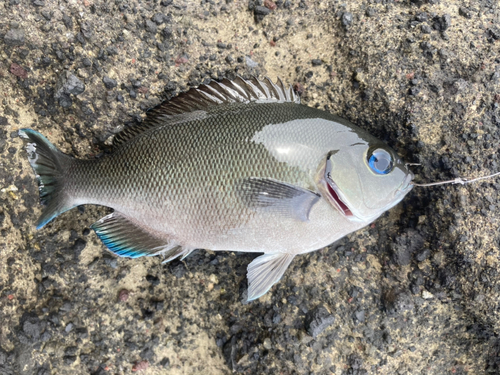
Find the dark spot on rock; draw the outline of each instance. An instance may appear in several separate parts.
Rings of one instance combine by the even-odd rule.
[[[409,90],[409,94],[413,96],[415,96],[419,94],[420,90],[420,88],[416,87],[411,87]]]
[[[168,357],[166,357],[162,359],[159,364],[160,364],[161,367],[166,368],[170,366],[170,361]]]
[[[70,365],[76,361],[77,357],[75,356],[64,356],[63,359],[65,364],[69,366]]]
[[[422,262],[424,261],[429,257],[431,252],[430,249],[426,248],[424,249],[423,249],[417,253],[416,257],[415,257],[418,262]]]
[[[141,352],[140,357],[143,359],[149,360],[153,359],[154,355],[154,353],[152,349],[150,348],[146,348]]]
[[[451,16],[448,14],[444,14],[444,15],[440,17],[436,17],[434,20],[434,27],[436,30],[443,31],[447,30],[451,25]]]
[[[371,7],[370,7],[366,9],[365,13],[367,17],[374,17],[377,13],[376,9],[375,9]]]
[[[327,328],[334,323],[335,317],[331,314],[328,311],[324,306],[320,305],[307,313],[304,323],[304,326],[308,334],[315,338],[320,334]]]
[[[254,14],[255,20],[257,23],[261,22],[264,18],[266,16],[271,13],[271,10],[269,8],[262,6],[256,6],[254,9]]]
[[[77,258],[81,253],[84,248],[85,249],[87,242],[84,240],[80,238],[77,238],[72,247],[72,250]]]
[[[40,320],[36,315],[32,314],[24,314],[22,321],[22,332],[30,339],[34,341],[39,340],[43,329],[42,324]]]
[[[71,107],[72,103],[72,99],[71,98],[68,94],[63,93],[59,95],[58,101],[59,105],[64,108],[68,108]]]
[[[412,296],[406,292],[391,289],[382,295],[382,301],[385,307],[386,311],[389,316],[400,314],[408,310],[413,310],[415,307]]]
[[[460,15],[468,19],[471,19],[472,17],[471,11],[465,7],[464,6],[460,6],[459,9],[459,15]]]
[[[499,40],[500,38],[500,28],[494,27],[490,27],[488,30],[488,34],[491,38],[495,40]]]
[[[170,272],[178,278],[182,278],[186,274],[187,270],[185,266],[182,262],[175,260],[167,264],[170,270]]]
[[[62,20],[66,27],[66,28],[71,29],[73,28],[73,21],[71,17],[65,14],[65,15],[62,16]]]
[[[146,278],[146,280],[154,286],[159,285],[160,281],[159,278],[153,275],[147,275]]]
[[[75,346],[70,346],[65,349],[64,354],[67,356],[75,356],[77,354],[78,350],[79,349]]]
[[[416,231],[412,229],[408,229],[406,232],[397,237],[391,245],[391,249],[393,253],[393,259],[398,265],[403,266],[410,264],[412,254],[417,251],[423,246],[424,242],[424,238]]]

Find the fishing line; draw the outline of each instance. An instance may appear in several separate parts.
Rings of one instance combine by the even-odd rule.
[[[442,185],[447,184],[459,184],[463,185],[478,181],[487,179],[500,175],[500,172],[498,172],[493,174],[485,176],[478,177],[476,178],[458,177],[452,180],[441,181],[437,182],[419,184],[419,183],[411,182],[409,183],[415,186],[425,187],[430,186]],[[418,163],[406,163],[406,166],[413,165],[421,165]]]

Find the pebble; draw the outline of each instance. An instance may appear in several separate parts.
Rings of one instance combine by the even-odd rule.
[[[106,89],[110,90],[116,87],[117,85],[117,81],[106,76],[103,78],[103,82],[106,88]]]
[[[63,93],[59,95],[58,101],[59,105],[64,108],[68,108],[71,107],[72,103],[72,100],[70,96],[66,94]]]
[[[23,30],[19,29],[11,29],[5,34],[4,39],[5,44],[9,45],[10,46],[20,46],[24,44],[25,38],[25,34]]]
[[[424,289],[422,292],[422,298],[425,299],[431,299],[435,296],[429,292],[428,291]]]
[[[421,29],[422,33],[426,34],[430,34],[432,31],[431,27],[429,25],[425,24],[424,23],[421,27]]]
[[[417,13],[417,15],[415,17],[416,21],[421,22],[426,22],[428,19],[428,14],[425,12],[419,12],[421,13]]]
[[[443,16],[435,18],[434,28],[440,31],[444,31],[448,29],[451,25],[451,16],[448,14],[444,14]]]
[[[146,31],[150,32],[151,33],[156,34],[157,30],[157,24],[154,22],[150,20],[146,20],[145,23],[145,27]]]
[[[15,63],[12,63],[9,70],[11,74],[12,74],[20,78],[24,78],[23,79],[27,78],[27,72],[24,68],[19,65]]]
[[[254,68],[258,66],[259,64],[251,59],[250,57],[246,56],[245,55],[245,60],[247,67],[252,68]]]
[[[85,86],[84,84],[79,78],[72,74],[70,74],[67,78],[62,87],[62,91],[66,94],[69,94],[78,95],[84,92],[85,90]]]
[[[145,370],[149,367],[149,362],[144,360],[137,363],[132,367],[132,371],[135,372]]]
[[[153,275],[147,275],[146,278],[146,280],[154,286],[155,286],[159,285],[160,281],[159,278]]]
[[[472,17],[471,11],[466,8],[462,6],[460,6],[459,9],[459,15],[460,15],[468,19],[471,19]]]
[[[308,312],[305,319],[304,325],[308,334],[315,338],[320,334],[327,328],[334,323],[335,317],[323,306],[321,305]]]
[[[342,16],[341,21],[345,28],[347,28],[351,25],[353,21],[353,17],[352,13],[348,12],[344,12]]]
[[[41,333],[41,328],[40,323],[38,319],[30,319],[29,321],[25,321],[23,324],[23,331],[26,335],[35,340],[39,340]]]
[[[73,27],[73,22],[72,18],[67,15],[63,15],[62,18],[62,20],[65,25],[67,29],[72,29]]]
[[[118,297],[121,302],[126,302],[128,300],[130,293],[128,290],[124,289],[122,289],[121,291],[120,289],[119,295]]]
[[[367,17],[374,17],[377,13],[375,9],[370,7],[366,9],[365,13]]]
[[[271,10],[269,8],[262,6],[256,6],[254,9],[254,14],[255,20],[257,23],[261,22],[264,18],[266,16],[271,13]]]
[[[400,314],[408,310],[413,310],[415,307],[412,296],[409,293],[400,291],[391,290],[382,296],[382,301],[385,306],[387,314],[390,315]]]
[[[152,17],[152,21],[156,23],[157,25],[161,25],[162,24],[166,21],[167,17],[162,13],[157,13]]]
[[[263,343],[264,348],[268,350],[272,349],[272,343],[270,339],[268,338],[266,338]]]
[[[418,252],[416,256],[416,260],[419,262],[422,262],[429,258],[431,252],[430,249],[426,248]]]

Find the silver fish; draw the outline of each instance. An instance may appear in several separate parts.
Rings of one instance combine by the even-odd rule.
[[[393,150],[377,139],[349,122],[327,112],[301,105],[298,96],[278,79],[277,85],[268,79],[238,79],[213,82],[189,91],[152,109],[140,125],[128,128],[114,137],[114,152],[97,160],[79,160],[60,152],[44,137],[34,130],[23,129],[18,132],[24,141],[30,163],[38,180],[41,203],[47,205],[37,223],[37,230],[63,212],[81,204],[93,204],[111,207],[115,211],[91,226],[109,250],[118,255],[132,258],[162,254],[168,260],[186,256],[195,249],[265,253],[252,261],[248,267],[248,300],[259,298],[278,282],[295,256],[323,248],[346,235],[367,225],[396,204],[411,190],[413,175]]]

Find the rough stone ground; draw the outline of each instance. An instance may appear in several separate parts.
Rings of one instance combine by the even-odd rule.
[[[105,151],[112,135],[162,100],[208,80],[235,76],[266,75],[296,84],[304,103],[337,113],[373,133],[392,146],[409,162],[420,162],[416,179],[427,181],[465,176],[477,176],[498,171],[498,150],[500,139],[500,15],[497,1],[411,0],[326,1],[312,0],[244,1],[118,0],[6,0],[0,3],[0,374],[126,374],[141,370],[145,374],[333,374],[479,374],[500,372],[499,180],[470,185],[417,188],[399,205],[370,226],[324,249],[295,259],[281,282],[259,301],[244,304],[246,266],[254,256],[236,253],[216,253],[200,250],[185,260],[162,266],[160,258],[117,259],[105,249],[88,227],[107,212],[105,208],[83,207],[64,214],[38,232],[33,225],[40,213],[36,184],[15,131],[24,126],[39,130],[66,153],[89,158]]]

